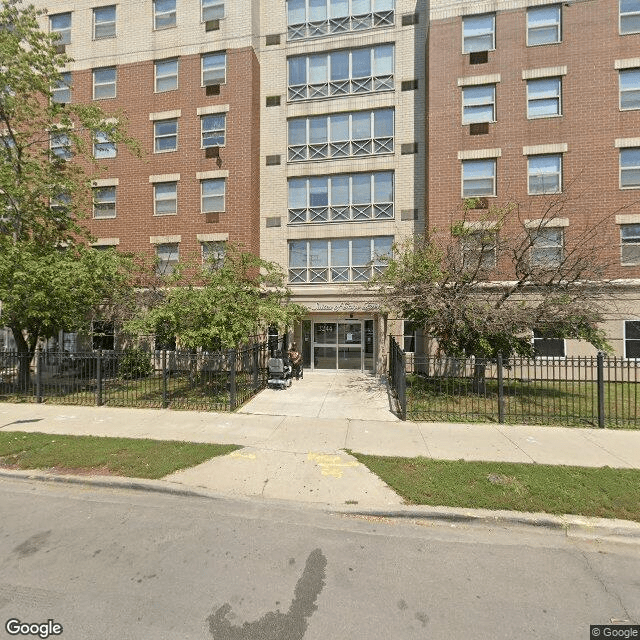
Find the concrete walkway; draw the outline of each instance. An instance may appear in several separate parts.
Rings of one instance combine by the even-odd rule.
[[[399,497],[344,450],[390,456],[423,456],[438,459],[503,461],[598,467],[640,468],[640,431],[626,431],[530,426],[403,422],[390,412],[386,387],[374,378],[360,374],[330,374],[313,372],[287,390],[265,390],[238,412],[231,414],[202,412],[27,404],[0,404],[0,431],[36,431],[55,434],[92,435],[239,444],[246,448],[169,476],[163,479],[172,486],[200,488],[235,496],[247,496],[312,502],[333,505],[355,504],[385,509],[402,503]]]

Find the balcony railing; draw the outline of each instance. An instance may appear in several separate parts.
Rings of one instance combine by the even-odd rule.
[[[379,76],[372,76],[360,78],[336,80],[327,82],[296,85],[290,85],[288,88],[288,101],[296,101],[318,99],[356,94],[390,91],[394,90],[394,79],[393,75],[383,75]]]
[[[337,141],[304,145],[292,145],[288,147],[288,158],[289,162],[307,161],[383,154],[394,153],[394,137],[389,137],[354,140]]]
[[[340,206],[330,206],[299,208],[291,208],[288,210],[289,216],[289,224],[320,223],[391,219],[394,218],[393,203],[356,204]]]
[[[395,14],[394,10],[389,10],[358,15],[332,18],[318,21],[312,21],[288,26],[287,39],[290,41],[319,38],[337,34],[368,30],[381,27],[393,26],[395,21]]]

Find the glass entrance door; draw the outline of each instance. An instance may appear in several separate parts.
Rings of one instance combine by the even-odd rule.
[[[359,321],[351,321],[337,324],[338,341],[338,369],[362,370],[362,323]]]
[[[340,322],[313,322],[313,353],[315,369],[332,369],[363,370],[363,323],[359,319]]]

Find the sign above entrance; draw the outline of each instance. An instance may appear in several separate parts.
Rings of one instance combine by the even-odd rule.
[[[378,303],[361,301],[349,302],[343,301],[345,302],[329,303],[323,303],[319,302],[309,303],[305,305],[311,311],[349,312],[370,312],[379,311],[380,308]]]

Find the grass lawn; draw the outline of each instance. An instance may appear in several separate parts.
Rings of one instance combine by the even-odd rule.
[[[177,470],[194,466],[214,457],[227,454],[242,447],[234,445],[203,444],[174,441],[159,441],[147,439],[114,438],[90,436],[73,436],[52,434],[0,431],[0,468],[35,469],[50,469],[70,473],[90,473],[154,479],[162,477]]]
[[[434,460],[420,457],[416,458],[381,457],[349,452],[403,497],[408,504],[538,512],[557,514],[569,514],[640,521],[640,470],[632,469],[592,468],[513,463],[452,461]]]

